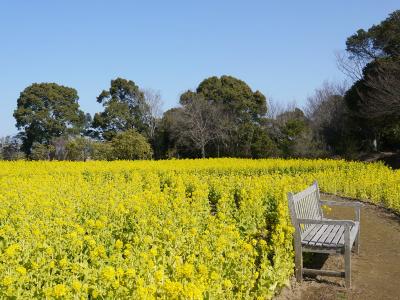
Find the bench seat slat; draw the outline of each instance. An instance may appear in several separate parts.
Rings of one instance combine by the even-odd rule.
[[[319,240],[316,244],[316,246],[323,246],[326,242],[326,241],[333,230],[334,230],[335,226],[336,225],[329,225],[325,231],[321,236],[319,239]]]
[[[322,226],[321,224],[310,224],[310,226],[302,235],[302,240],[308,239],[306,240],[311,240]]]
[[[338,232],[341,226],[339,225],[335,225],[325,241],[325,243],[330,244],[331,244],[334,238]]]
[[[302,235],[302,242],[302,246],[313,247],[343,248],[345,243],[344,240],[345,225],[324,225],[316,224]],[[357,234],[359,226],[359,222],[355,222],[355,226],[350,226],[350,244],[353,244]]]
[[[329,227],[329,225],[322,225],[320,229],[318,231],[313,238],[308,241],[308,245],[313,246],[315,246],[318,241],[320,240],[324,233]]]
[[[334,237],[333,238],[331,244],[338,244],[339,241],[341,236],[344,235],[345,228],[344,226],[340,226],[339,230],[338,231]]]

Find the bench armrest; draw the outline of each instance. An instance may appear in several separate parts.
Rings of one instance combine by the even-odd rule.
[[[360,207],[364,206],[361,202],[353,201],[338,201],[324,200],[320,200],[320,204],[322,205],[333,206],[343,206],[356,207]]]
[[[361,207],[365,205],[360,202],[354,201],[338,201],[324,200],[320,200],[320,205],[333,206],[352,207],[354,207],[355,215],[355,220],[359,222],[360,220],[360,215]]]
[[[324,219],[320,220],[308,219],[297,219],[297,222],[300,224],[313,224],[332,225],[340,225],[355,226],[355,222],[351,220],[330,220]]]

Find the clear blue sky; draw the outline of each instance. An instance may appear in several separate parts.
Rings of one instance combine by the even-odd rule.
[[[342,80],[343,76],[336,68],[334,51],[344,49],[346,38],[360,28],[368,28],[386,18],[389,13],[400,8],[400,1],[342,1],[216,1],[111,1],[16,1],[0,0],[0,136],[17,133],[12,115],[20,92],[33,82],[52,82],[76,88],[80,97],[81,109],[92,114],[102,109],[96,102],[96,97],[102,89],[108,88],[110,80],[118,76],[133,80],[141,87],[160,90],[166,109],[175,105],[182,91],[196,87],[201,80],[210,76],[227,74],[235,76],[247,82],[254,90],[258,89],[266,95],[284,103],[296,100],[300,105],[325,80]]]

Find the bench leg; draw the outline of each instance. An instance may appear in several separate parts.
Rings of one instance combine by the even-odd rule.
[[[354,249],[357,255],[359,254],[360,240],[360,225],[358,228],[358,232],[355,240],[355,244],[354,245],[355,249]],[[359,222],[360,222],[361,212],[360,207],[356,207],[355,210],[355,220]]]
[[[354,243],[355,252],[358,256],[359,252],[360,243],[359,240],[360,236],[360,232],[358,232]]]
[[[345,278],[346,286],[347,288],[351,288],[351,249],[350,244],[346,243],[345,244],[345,252],[344,256],[345,264]]]
[[[298,282],[301,282],[303,278],[303,265],[302,250],[301,246],[296,246],[295,249],[295,264],[296,278]]]

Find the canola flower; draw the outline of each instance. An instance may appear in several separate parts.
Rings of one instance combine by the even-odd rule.
[[[289,220],[286,195],[287,191],[299,191],[317,179],[323,191],[366,200],[400,212],[400,173],[379,164],[369,164],[336,160],[286,160],[207,159],[197,160],[90,162],[0,162],[0,298],[13,297],[19,299],[42,298],[51,299],[202,299],[269,299],[286,284],[293,272],[292,227]]]

